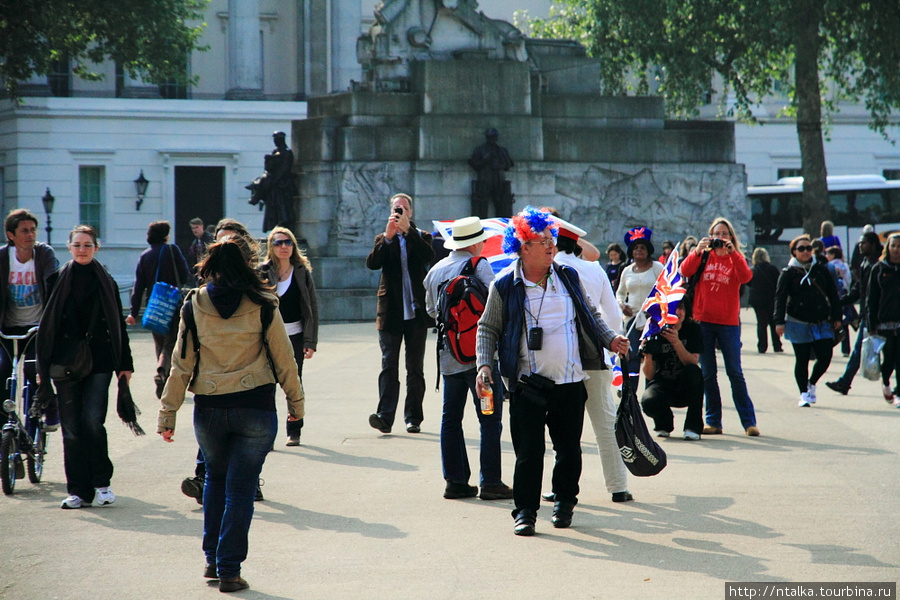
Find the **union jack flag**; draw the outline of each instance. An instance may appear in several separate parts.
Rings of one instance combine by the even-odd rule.
[[[667,261],[654,286],[641,308],[648,314],[648,319],[641,338],[646,338],[659,332],[663,326],[677,323],[676,309],[679,303],[686,293],[686,289],[682,285],[682,277],[678,267],[678,250],[673,250],[669,256]]]
[[[494,272],[496,274],[512,263],[515,257],[504,254],[501,249],[504,232],[509,222],[509,218],[490,218],[481,220],[484,229],[492,236],[486,240],[482,252],[482,256],[486,257]],[[452,228],[453,220],[433,220],[434,229],[445,239],[450,239],[452,235]]]

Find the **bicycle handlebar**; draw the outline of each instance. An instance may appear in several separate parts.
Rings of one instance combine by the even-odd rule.
[[[31,336],[34,333],[38,331],[39,327],[40,326],[36,325],[28,329],[26,333],[21,335],[9,335],[4,333],[0,330],[0,338],[4,339],[13,340],[24,340]]]

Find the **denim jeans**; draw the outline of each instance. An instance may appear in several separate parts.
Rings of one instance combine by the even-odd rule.
[[[711,426],[722,428],[722,412],[721,397],[717,379],[716,346],[721,350],[727,375],[730,382],[733,400],[744,429],[756,425],[755,411],[748,392],[741,365],[741,327],[700,322],[704,346],[704,350],[700,357],[700,364],[702,372],[706,402],[706,423]]]
[[[379,399],[377,414],[386,421],[389,426],[393,425],[399,401],[399,363],[401,342],[405,343],[406,397],[404,408],[404,422],[420,425],[423,420],[423,401],[425,390],[424,367],[424,357],[428,328],[414,320],[404,321],[402,333],[396,334],[383,330],[379,331],[379,341],[382,353],[382,369],[378,377]]]
[[[85,502],[92,503],[96,488],[109,486],[113,471],[113,466],[108,455],[108,444],[106,431],[104,426],[108,407],[108,394],[112,375],[111,371],[91,374],[81,381],[70,383],[57,383],[56,388],[59,404],[63,438],[64,461],[68,494],[80,496]]]
[[[847,363],[844,374],[837,380],[840,385],[849,389],[856,374],[860,368],[862,345],[863,340],[866,334],[866,329],[860,326],[854,346]]]
[[[443,410],[441,428],[441,453],[444,479],[449,482],[458,483],[468,483],[471,474],[462,424],[466,402],[471,392],[480,426],[480,486],[501,484],[500,440],[502,429],[503,389],[500,377],[495,368],[493,376],[494,412],[490,415],[484,415],[480,410],[480,401],[475,391],[476,370],[472,369],[465,372],[444,376]]]
[[[219,578],[232,578],[240,575],[241,563],[246,559],[248,547],[248,533],[254,510],[254,499],[261,470],[267,454],[272,448],[277,430],[277,412],[243,408],[207,408],[195,407],[194,414],[195,434],[206,462],[206,478],[203,498],[204,520],[203,549],[208,564],[216,564]]]

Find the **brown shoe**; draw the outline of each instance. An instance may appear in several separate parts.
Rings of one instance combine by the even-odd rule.
[[[219,592],[228,593],[250,588],[248,582],[239,576],[238,577],[226,579],[220,579],[219,584]]]
[[[747,436],[754,437],[760,436],[760,432],[758,428],[755,426],[751,426],[746,428],[745,433]]]
[[[486,485],[481,487],[480,498],[487,501],[494,500],[498,500],[511,499],[513,496],[513,489],[502,482],[498,484]]]
[[[708,425],[702,429],[702,434],[709,435],[714,435],[723,434],[723,429],[719,427],[716,427]]]

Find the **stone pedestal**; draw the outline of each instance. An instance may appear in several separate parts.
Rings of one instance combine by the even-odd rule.
[[[364,263],[375,236],[385,228],[391,194],[404,191],[414,197],[414,219],[420,228],[431,231],[431,219],[450,220],[470,215],[471,182],[475,175],[466,162],[474,147],[482,143],[484,129],[495,126],[516,165],[507,174],[515,196],[515,211],[528,205],[557,207],[562,216],[588,231],[587,239],[600,246],[621,240],[628,227],[650,225],[656,239],[682,240],[685,235],[702,233],[715,215],[728,216],[745,238],[751,227],[743,167],[734,163],[734,132],[730,122],[667,122],[660,98],[604,97],[598,93],[595,66],[578,45],[541,42],[530,48],[532,62],[470,59],[411,61],[409,67],[409,92],[356,91],[309,100],[308,119],[294,122],[292,140],[300,189],[298,232],[308,240],[323,320],[373,320],[378,272],[367,271]],[[573,83],[558,73],[561,65],[578,76]]]

